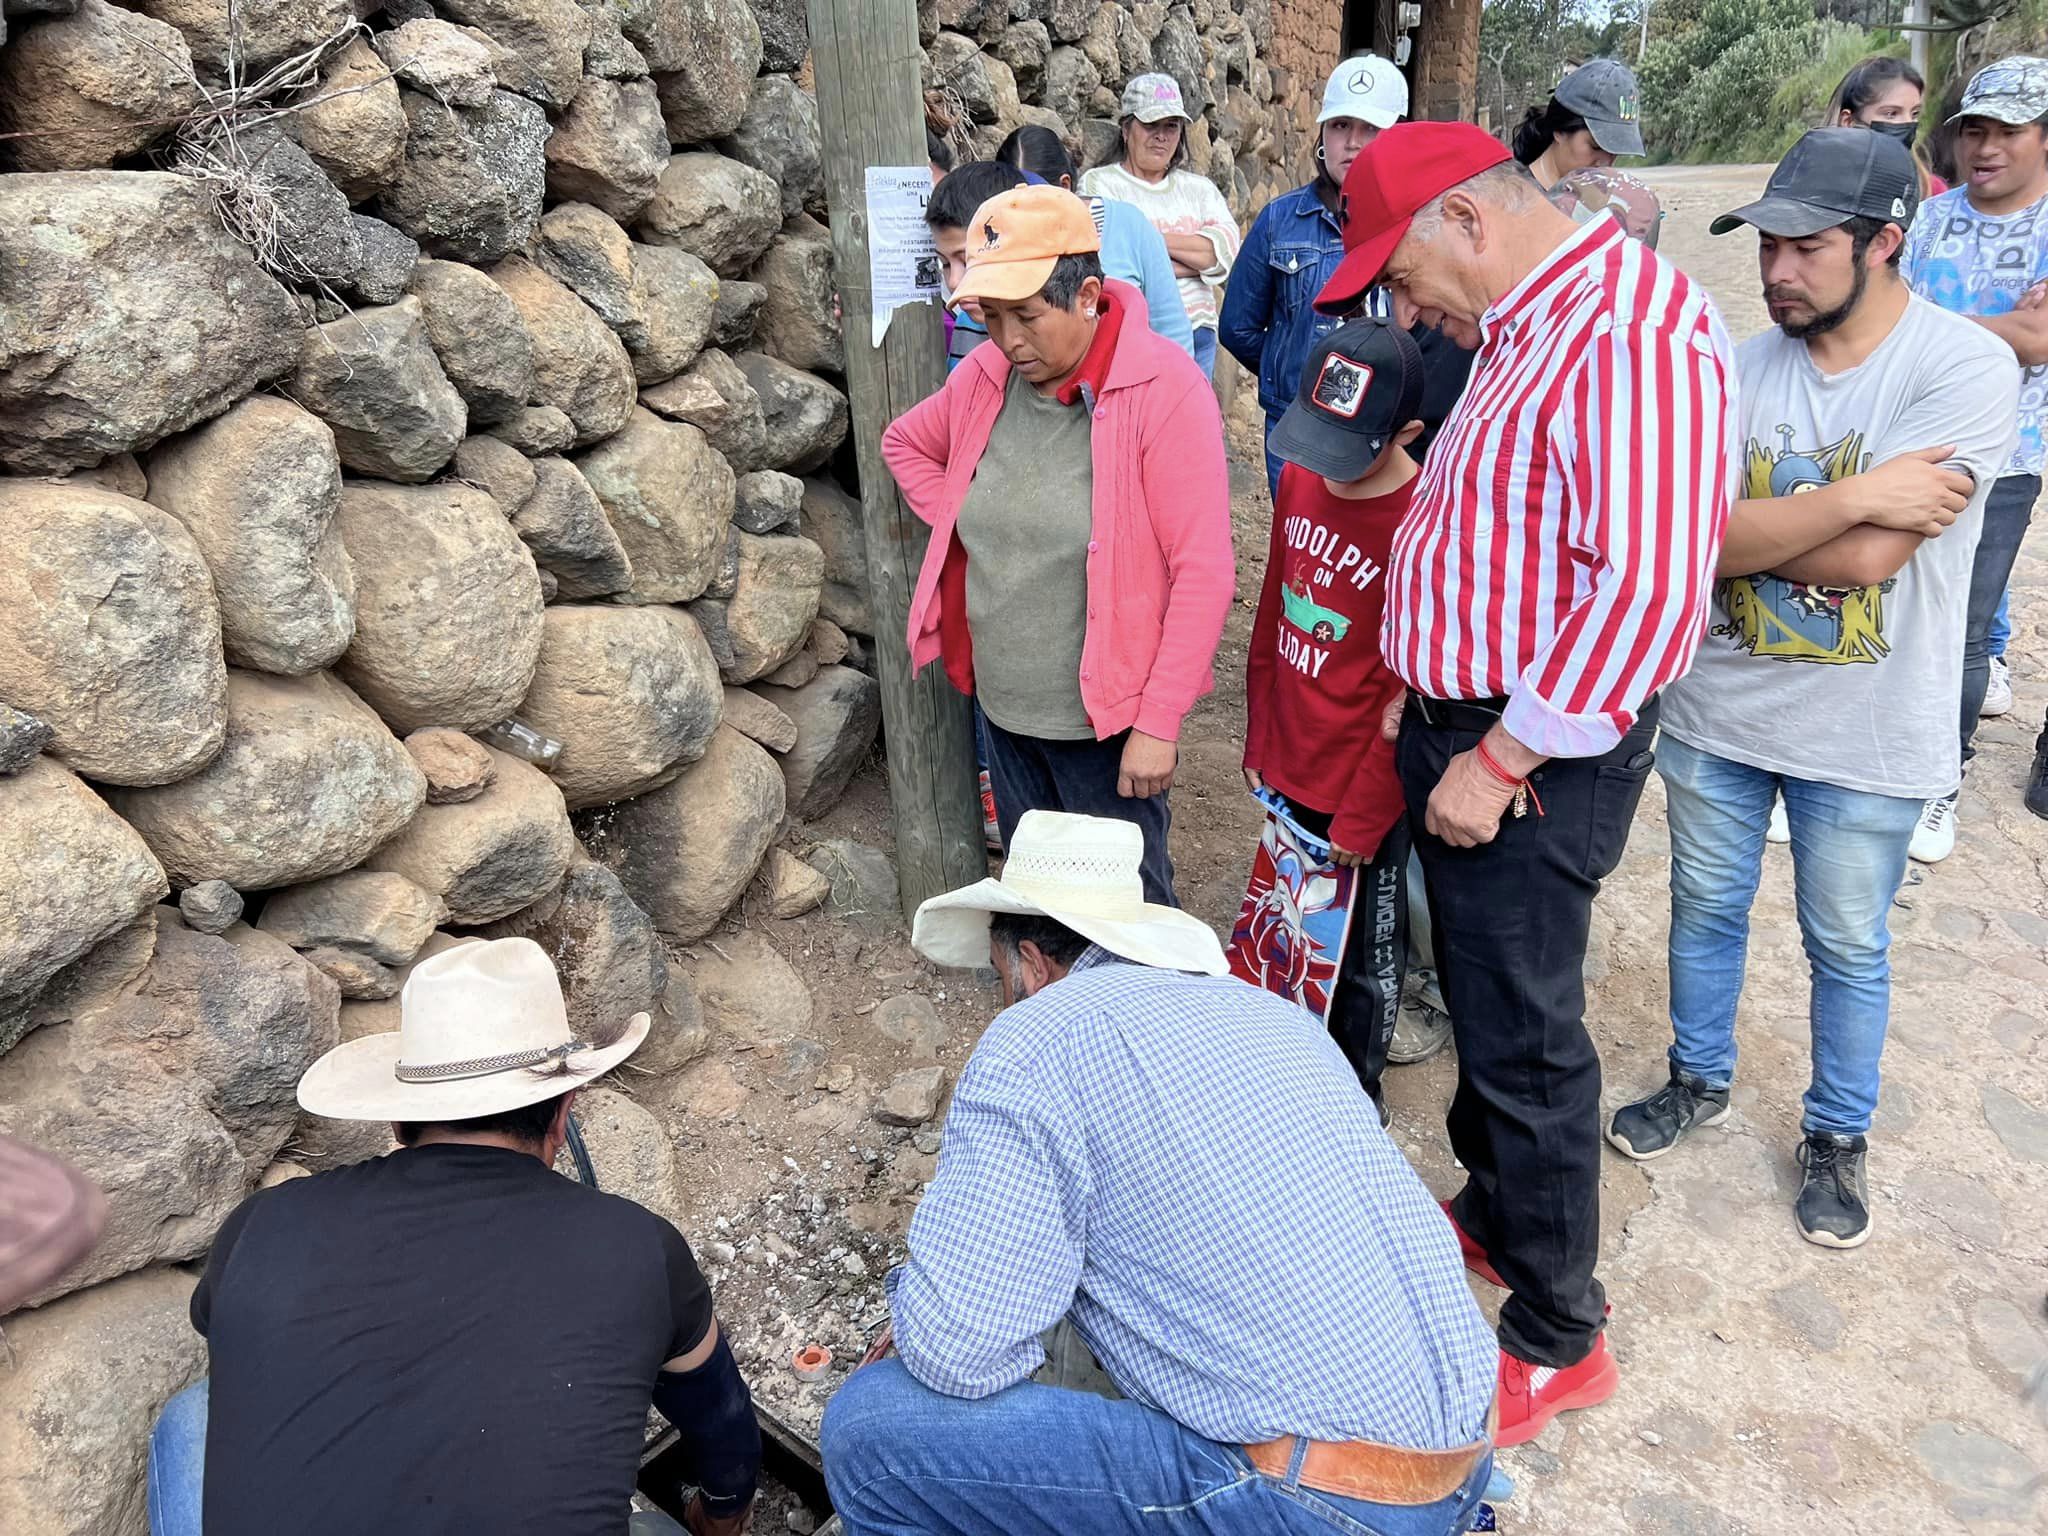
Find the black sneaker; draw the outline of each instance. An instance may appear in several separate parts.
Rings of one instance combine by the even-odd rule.
[[[1686,1132],[1697,1126],[1711,1126],[1723,1122],[1730,1113],[1728,1089],[1713,1089],[1700,1078],[1674,1069],[1667,1085],[1645,1099],[1616,1110],[1607,1133],[1607,1140],[1625,1155],[1638,1161],[1659,1157],[1672,1148]]]
[[[1804,1180],[1794,1211],[1802,1234],[1812,1243],[1837,1248],[1855,1248],[1866,1241],[1871,1231],[1865,1174],[1866,1138],[1861,1135],[1810,1133],[1799,1148],[1798,1159],[1804,1169]]]
[[[2024,802],[2027,809],[2037,817],[2048,819],[2048,742],[2037,747],[2025,793]]]

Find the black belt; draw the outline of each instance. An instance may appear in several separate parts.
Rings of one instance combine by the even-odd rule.
[[[1458,701],[1434,700],[1411,691],[1408,701],[1424,723],[1434,728],[1485,732],[1500,720],[1508,702],[1505,697]]]

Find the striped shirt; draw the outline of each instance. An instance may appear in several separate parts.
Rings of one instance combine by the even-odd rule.
[[[1481,341],[1469,386],[1430,451],[1411,510],[1395,540],[1381,641],[1393,668],[1417,694],[1445,701],[1508,697],[1503,724],[1518,741],[1545,756],[1595,756],[1614,748],[1649,698],[1687,670],[1699,642],[1729,508],[1737,426],[1732,349],[1707,294],[1610,219],[1582,225],[1481,319]]]

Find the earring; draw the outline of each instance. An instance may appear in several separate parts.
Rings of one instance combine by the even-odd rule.
[[[1084,317],[1092,319],[1096,317],[1096,310],[1092,307],[1088,307],[1083,310]]]
[[[1324,145],[1319,141],[1316,147],[1314,157],[1318,163],[1325,163],[1325,154]]]

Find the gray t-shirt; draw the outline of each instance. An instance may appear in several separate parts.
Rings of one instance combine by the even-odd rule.
[[[1974,476],[1976,492],[1956,524],[1921,546],[1892,579],[1864,588],[1810,586],[1765,573],[1716,580],[1708,627],[1692,670],[1666,692],[1661,727],[1691,746],[1772,772],[1873,793],[1923,799],[1952,792],[1960,780],[1957,716],[1965,613],[1984,500],[2014,445],[2020,370],[2011,348],[1983,328],[1915,296],[1893,331],[1861,365],[1831,376],[1817,369],[1805,344],[1772,327],[1738,348],[1736,369],[1745,444],[1736,499],[1791,496],[1869,469],[1903,453],[1954,442],[1953,464]]]
[[[1012,734],[1057,740],[1086,740],[1095,735],[1081,697],[1079,675],[1087,615],[1087,549],[1092,533],[1092,422],[1085,404],[1063,405],[1013,372],[1004,402],[961,509],[956,530],[967,552],[967,607],[978,698],[987,717]]]

